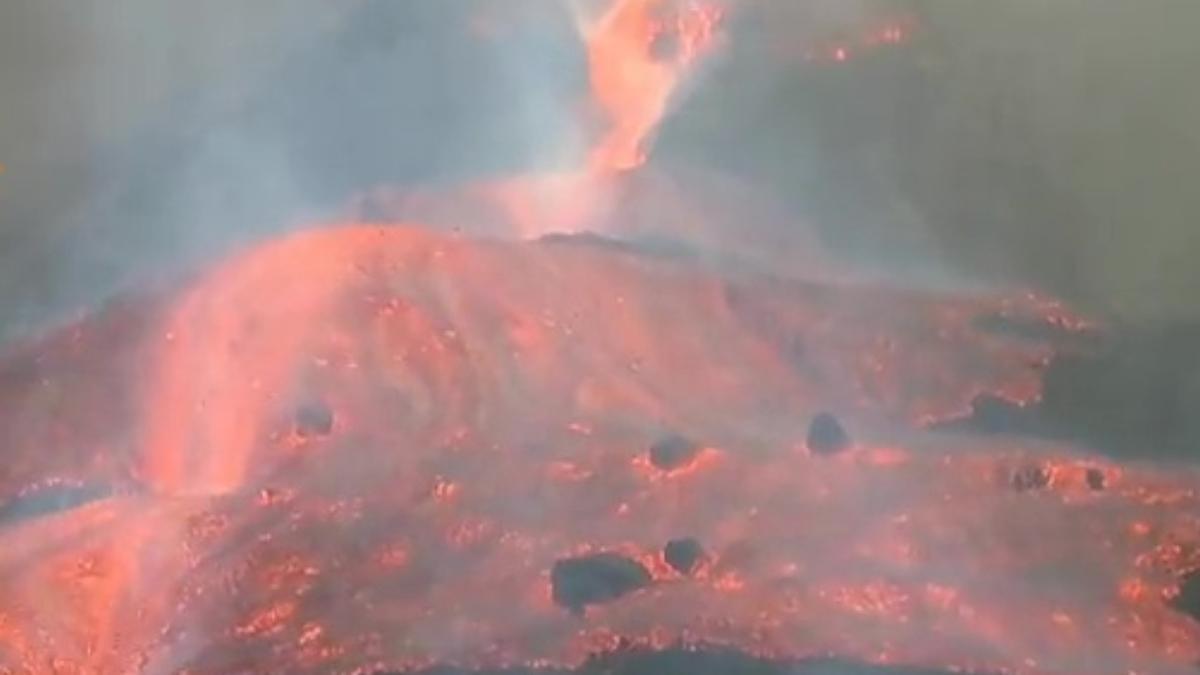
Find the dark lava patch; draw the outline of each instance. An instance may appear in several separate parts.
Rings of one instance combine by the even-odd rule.
[[[667,471],[686,466],[695,458],[699,451],[699,446],[689,439],[679,435],[672,434],[657,441],[649,448],[649,457],[651,462],[656,468]]]
[[[295,419],[295,430],[298,435],[304,438],[329,435],[332,431],[334,419],[333,411],[322,401],[312,401],[302,405],[296,410]]]
[[[1019,492],[1024,492],[1043,489],[1049,486],[1050,480],[1050,473],[1044,468],[1035,464],[1030,464],[1019,468],[1013,472],[1010,481],[1013,489]]]
[[[814,417],[810,424],[806,441],[808,449],[814,454],[823,455],[832,455],[843,451],[849,448],[851,444],[851,439],[838,420],[830,413],[820,413]]]
[[[577,613],[582,611],[587,606],[611,601],[649,585],[653,579],[650,574],[639,562],[614,553],[605,552],[584,556],[559,560],[554,565],[551,572],[552,596],[555,603]]]

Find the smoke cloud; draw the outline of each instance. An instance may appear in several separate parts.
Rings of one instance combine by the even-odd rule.
[[[183,5],[142,0],[51,2],[7,2],[0,10],[0,90],[5,92],[0,137],[0,243],[4,257],[0,279],[0,336],[23,332],[76,308],[85,308],[122,288],[134,287],[253,238],[338,211],[351,195],[373,185],[437,181],[503,170],[532,161],[554,161],[541,138],[570,141],[567,108],[581,97],[582,56],[567,13],[559,1],[504,3],[470,1],[398,3],[381,0],[267,2],[248,7],[229,1]]]
[[[577,21],[598,3],[560,0],[453,0],[442,2],[271,0],[248,7],[228,0],[182,5],[143,0],[10,2],[0,7],[0,162],[7,168],[0,176],[0,335],[11,335],[242,242],[340,210],[353,196],[377,186],[452,183],[563,165],[586,143],[579,113],[588,83]],[[1200,90],[1189,84],[1200,58],[1191,30],[1200,18],[1192,3],[1031,2],[986,3],[812,0],[794,3],[731,1],[725,48],[673,104],[656,140],[654,163],[717,167],[788,201],[797,222],[816,222],[833,252],[910,274],[944,268],[948,277],[1046,287],[1103,313],[1132,318],[1194,317],[1200,228],[1192,226],[1200,198],[1187,179],[1200,169]],[[915,30],[900,48],[852,54],[839,68],[805,61],[810,50],[853,41],[899,17]],[[780,234],[749,222],[735,238]]]

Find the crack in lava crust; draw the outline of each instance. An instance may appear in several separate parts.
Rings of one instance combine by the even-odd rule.
[[[1035,673],[1184,673],[1200,656],[1200,627],[1167,605],[1181,575],[1200,564],[1196,472],[1111,464],[1061,444],[924,433],[921,425],[962,414],[981,392],[1023,404],[1036,400],[1051,345],[981,332],[978,316],[1022,314],[1068,326],[1081,322],[1056,304],[1033,297],[957,298],[865,288],[836,288],[765,278],[721,278],[697,266],[579,242],[508,243],[460,239],[397,226],[350,225],[302,232],[252,248],[219,265],[167,302],[113,311],[7,360],[0,395],[25,415],[54,391],[56,418],[12,438],[13,460],[0,482],[0,505],[49,480],[104,486],[81,497],[31,501],[39,514],[0,524],[0,666],[66,672],[366,672],[448,663],[476,666],[572,664],[617,645],[715,644],[786,660],[830,653],[872,661]],[[557,562],[595,555],[647,573],[619,593],[596,589],[576,612],[555,604],[552,574]],[[805,450],[809,422],[825,410],[838,416],[854,444],[827,457]],[[695,450],[669,466],[651,461],[650,448],[673,433],[693,439]],[[663,559],[666,543],[691,538],[704,553],[685,575]]]

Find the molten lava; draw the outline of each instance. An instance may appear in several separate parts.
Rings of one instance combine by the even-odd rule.
[[[587,48],[590,82],[590,106],[602,114],[600,138],[576,164],[558,172],[508,176],[489,182],[456,187],[451,197],[412,190],[375,189],[361,200],[359,206],[374,215],[383,214],[388,220],[411,220],[517,238],[533,239],[553,233],[575,233],[603,230],[612,235],[613,224],[630,221],[613,213],[630,201],[628,182],[638,182],[630,170],[643,166],[653,133],[683,79],[713,47],[722,12],[717,5],[706,2],[671,0],[616,0],[598,17],[581,16],[578,24]],[[659,187],[652,205],[656,219],[666,205],[678,209],[676,204],[665,205],[660,199],[668,192]],[[672,219],[674,223],[705,220],[701,218],[680,218],[677,212]]]
[[[686,71],[712,47],[715,28],[722,12],[713,4],[675,0],[618,0],[586,33],[592,91],[597,103],[607,115],[612,126],[605,138],[593,151],[590,161],[593,171],[623,171],[644,164],[648,137],[665,113],[670,98]]]
[[[617,645],[716,644],[778,658],[836,654],[868,660],[1023,673],[1183,673],[1200,655],[1200,625],[1170,606],[1181,575],[1200,565],[1200,478],[1194,470],[1115,464],[1066,445],[923,432],[926,424],[962,415],[979,393],[1027,403],[1036,400],[1051,344],[984,331],[978,318],[999,315],[1072,327],[1081,322],[1060,306],[1035,297],[961,298],[716,273],[705,266],[578,238],[508,243],[452,237],[391,225],[352,225],[303,231],[244,251],[161,300],[131,301],[7,356],[0,377],[7,459],[0,483],[0,665],[20,672],[368,672],[428,665],[570,664]],[[812,437],[839,440],[810,453]]]

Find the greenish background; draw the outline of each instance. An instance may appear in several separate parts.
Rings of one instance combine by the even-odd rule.
[[[977,0],[915,0],[877,3],[867,13],[916,16],[918,28],[904,48],[875,50],[835,68],[770,67],[768,48],[755,40],[734,41],[733,56],[717,69],[716,80],[685,107],[669,141],[682,154],[701,153],[764,181],[816,221],[835,248],[868,258],[899,259],[910,265],[947,262],[961,275],[1029,283],[1063,294],[1097,311],[1129,319],[1176,320],[1200,316],[1200,9],[1200,3],[1183,0]],[[827,34],[853,36],[853,21],[827,27]],[[710,141],[702,148],[690,142],[697,135]]]

